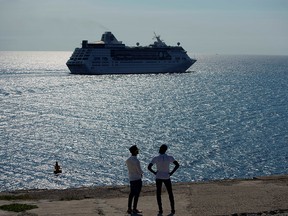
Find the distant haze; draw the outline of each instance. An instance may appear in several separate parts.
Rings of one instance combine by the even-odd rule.
[[[147,45],[153,42],[153,31],[161,35],[163,40],[169,45],[175,45],[180,42],[184,49],[192,53],[231,54],[253,54],[288,55],[288,0],[282,0],[176,0],[147,0],[143,1],[131,0],[85,0],[79,1],[71,0],[0,0],[0,51],[7,51],[59,51],[72,51],[75,47],[79,47],[82,40],[96,41],[100,39],[103,32],[112,31],[117,39],[128,45],[134,45],[138,42],[142,45]]]

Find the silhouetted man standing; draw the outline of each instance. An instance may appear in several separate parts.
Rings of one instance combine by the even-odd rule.
[[[167,145],[163,145],[162,144],[159,150],[159,155],[153,158],[151,162],[148,166],[148,170],[157,176],[156,177],[157,201],[159,209],[159,214],[162,214],[163,212],[161,196],[162,184],[163,183],[165,184],[169,197],[171,209],[171,213],[175,215],[175,205],[170,176],[172,176],[175,171],[179,168],[179,164],[173,157],[166,154],[166,150],[168,149]],[[172,171],[170,172],[169,166],[171,162],[175,165]],[[152,166],[156,163],[157,171],[153,171]]]
[[[138,201],[142,186],[142,178],[143,172],[140,165],[140,161],[138,160],[137,155],[139,154],[139,150],[136,145],[133,145],[133,146],[129,148],[131,155],[126,161],[126,166],[127,164],[128,169],[130,184],[130,192],[128,200],[128,208],[127,213],[129,214],[136,213],[141,213],[141,211],[137,209],[137,207]],[[132,203],[134,197],[133,210],[132,209]]]

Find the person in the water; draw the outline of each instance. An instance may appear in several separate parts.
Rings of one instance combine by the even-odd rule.
[[[62,169],[61,168],[58,164],[57,160],[54,166],[54,174],[57,174],[62,173]]]

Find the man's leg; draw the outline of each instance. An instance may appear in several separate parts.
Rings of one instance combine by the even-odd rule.
[[[157,200],[159,211],[159,213],[163,213],[162,203],[161,196],[162,184],[163,180],[160,179],[156,179],[156,187],[157,191],[156,192]]]
[[[135,193],[133,206],[133,210],[136,210],[137,208],[138,201],[140,194],[142,186],[142,180],[138,180],[136,181],[135,182]]]
[[[175,206],[174,197],[172,189],[172,184],[170,179],[166,180],[164,180],[164,183],[166,187],[167,191],[169,195],[170,204],[171,208],[171,212],[174,213],[175,213]]]
[[[131,210],[132,210],[132,202],[134,197],[136,193],[136,188],[135,181],[130,181],[130,192],[128,200],[128,211]]]

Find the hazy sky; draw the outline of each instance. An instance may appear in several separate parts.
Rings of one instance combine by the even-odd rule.
[[[288,55],[288,0],[0,0],[0,50],[11,50],[20,51],[39,50],[43,51],[50,50],[72,51],[76,46],[80,46],[81,40],[98,41],[104,31],[112,31],[117,39],[128,45],[134,45],[138,42],[142,45],[147,45],[153,42],[153,32],[160,34],[165,42],[170,45],[176,45],[178,40],[188,52],[217,54],[259,54]]]

